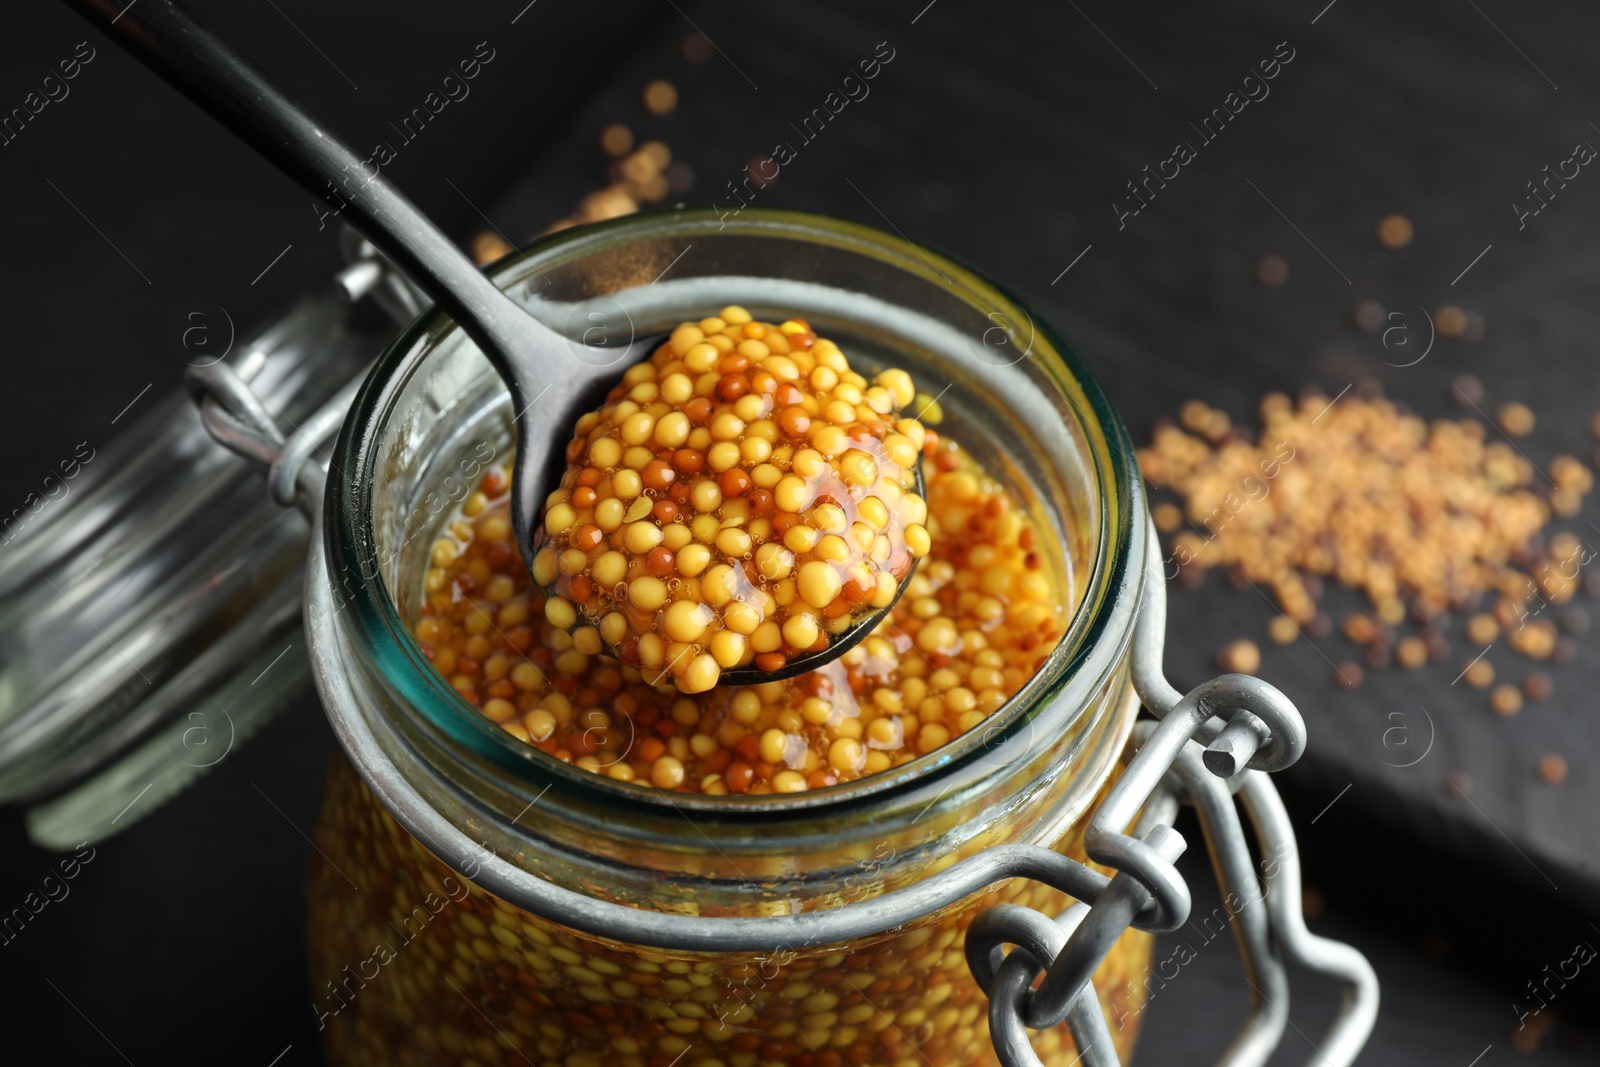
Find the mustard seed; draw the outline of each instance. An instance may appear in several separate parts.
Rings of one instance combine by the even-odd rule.
[[[1509,716],[1517,714],[1522,708],[1523,700],[1521,692],[1515,687],[1508,684],[1499,684],[1492,689],[1490,695],[1490,706],[1495,713],[1502,716]]]
[[[1275,254],[1266,254],[1259,260],[1256,268],[1258,279],[1265,285],[1271,287],[1279,287],[1287,282],[1289,275],[1289,265],[1284,258]]]
[[[1268,622],[1268,636],[1273,643],[1281,645],[1291,644],[1299,637],[1300,629],[1294,620],[1284,615],[1276,615]]]
[[[1439,336],[1447,338],[1457,338],[1463,334],[1467,325],[1467,313],[1462,309],[1454,305],[1446,305],[1438,308],[1434,315],[1434,324]]]
[[[1259,669],[1261,657],[1259,647],[1253,642],[1247,639],[1239,639],[1223,647],[1217,654],[1217,663],[1223,670],[1231,673],[1252,674]]]
[[[659,116],[668,114],[676,108],[678,101],[678,92],[673,84],[665,80],[657,79],[648,83],[642,91],[642,101],[645,107],[651,114]]]
[[[1410,244],[1414,235],[1413,225],[1407,217],[1397,214],[1391,214],[1383,217],[1377,225],[1377,237],[1383,247],[1390,250],[1399,250]]]
[[[1401,639],[1397,644],[1395,650],[1395,658],[1401,667],[1408,669],[1418,669],[1427,662],[1429,655],[1427,644],[1423,638],[1413,635]]]
[[[1485,688],[1492,684],[1495,676],[1494,668],[1487,659],[1479,658],[1465,668],[1462,677],[1465,682],[1473,688]]]
[[[1535,416],[1528,406],[1519,402],[1509,402],[1500,406],[1496,412],[1496,423],[1510,437],[1523,437],[1531,433],[1535,425]]]

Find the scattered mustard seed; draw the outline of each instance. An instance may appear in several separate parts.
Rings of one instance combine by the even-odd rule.
[[[1384,327],[1387,321],[1386,310],[1382,304],[1375,300],[1368,298],[1357,302],[1352,311],[1353,318],[1357,327],[1366,333],[1375,333]]]
[[[1289,276],[1289,266],[1284,258],[1278,255],[1269,253],[1259,260],[1257,266],[1257,277],[1265,285],[1271,287],[1279,287],[1286,283]]]
[[[682,42],[681,49],[682,54],[686,61],[694,65],[701,65],[709,61],[714,56],[714,47],[709,39],[697,30],[686,35]]]
[[[1531,433],[1535,425],[1535,416],[1528,406],[1519,402],[1509,402],[1500,406],[1496,413],[1496,421],[1499,426],[1508,436],[1522,437]]]
[[[1408,669],[1417,669],[1424,665],[1429,657],[1428,646],[1422,637],[1411,635],[1401,639],[1397,644],[1395,650],[1395,658],[1401,667]]]
[[[1168,502],[1163,502],[1155,505],[1152,511],[1152,519],[1158,531],[1164,533],[1173,533],[1182,528],[1183,522],[1182,510],[1175,505]]]
[[[1562,783],[1566,779],[1568,768],[1565,759],[1558,754],[1550,753],[1540,757],[1537,766],[1537,771],[1539,779],[1547,784],[1554,785]]]
[[[1458,407],[1475,408],[1483,402],[1486,392],[1481,380],[1470,374],[1463,374],[1455,377],[1452,381],[1450,391],[1450,398]]]
[[[1407,217],[1397,214],[1391,214],[1382,218],[1377,227],[1377,234],[1380,244],[1387,249],[1398,250],[1410,244],[1414,235],[1414,226]]]
[[[662,116],[670,113],[676,108],[678,101],[678,93],[674,85],[666,80],[656,79],[646,85],[642,93],[642,101],[646,109],[653,115]]]
[[[1379,628],[1370,616],[1359,613],[1354,613],[1346,617],[1342,625],[1342,631],[1346,639],[1357,645],[1366,645],[1379,638]]]
[[[1511,631],[1508,636],[1508,642],[1514,650],[1535,660],[1544,660],[1549,658],[1554,649],[1558,635],[1554,624],[1544,619],[1533,619],[1522,626]]]
[[[1486,659],[1480,658],[1467,667],[1463,674],[1463,678],[1470,687],[1480,689],[1488,686],[1493,682],[1495,675],[1493,666]]]
[[[1549,675],[1541,671],[1534,671],[1527,674],[1523,679],[1521,685],[1523,694],[1528,700],[1539,701],[1547,699],[1553,691],[1553,682]]]
[[[1152,485],[1177,493],[1194,528],[1172,534],[1172,550],[1181,562],[1212,568],[1241,567],[1244,577],[1270,594],[1281,612],[1304,627],[1318,611],[1309,578],[1331,578],[1365,592],[1374,614],[1392,627],[1403,622],[1409,608],[1426,618],[1463,605],[1490,590],[1519,590],[1516,617],[1527,598],[1528,575],[1509,561],[1514,550],[1525,545],[1550,521],[1550,504],[1532,488],[1538,472],[1506,441],[1486,440],[1482,424],[1473,419],[1427,421],[1399,410],[1393,401],[1346,396],[1333,402],[1318,394],[1297,400],[1271,393],[1261,403],[1262,428],[1254,441],[1211,442],[1212,408],[1191,400],[1179,410],[1179,426],[1159,426],[1138,460]],[[1397,507],[1412,518],[1403,524],[1393,521]]]
[[[1492,615],[1485,613],[1478,613],[1470,617],[1466,624],[1465,633],[1468,640],[1475,645],[1485,645],[1493,642],[1499,636],[1499,625]]]
[[[1580,494],[1587,493],[1593,486],[1593,475],[1586,465],[1571,455],[1561,454],[1551,460],[1546,473],[1558,487],[1571,490]],[[1571,555],[1570,551],[1562,555]]]
[[[1336,684],[1342,689],[1351,690],[1358,688],[1364,682],[1364,671],[1360,665],[1352,661],[1344,661],[1335,666],[1334,675]]]
[[[1252,674],[1259,669],[1261,658],[1259,647],[1253,642],[1247,639],[1238,639],[1221,648],[1217,655],[1217,663],[1223,670],[1231,673]]]
[[[599,139],[600,146],[607,156],[620,157],[626,155],[634,145],[634,135],[628,127],[620,123],[611,123],[602,129]]]
[[[1300,629],[1294,620],[1282,614],[1274,616],[1269,622],[1267,629],[1269,638],[1274,644],[1285,645],[1292,643],[1299,637]]]
[[[1466,330],[1468,318],[1467,313],[1462,309],[1454,305],[1444,305],[1437,310],[1434,317],[1435,327],[1439,335],[1448,338],[1460,337]]]
[[[1495,713],[1502,716],[1509,716],[1517,714],[1522,708],[1523,699],[1520,691],[1514,686],[1507,684],[1501,684],[1494,687],[1490,694],[1490,706]]]

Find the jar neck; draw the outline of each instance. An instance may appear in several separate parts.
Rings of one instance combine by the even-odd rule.
[[[989,454],[976,457],[1048,515],[1060,552],[1086,576],[1064,636],[1032,677],[980,726],[897,768],[795,796],[717,797],[650,790],[576,768],[518,741],[472,710],[421,654],[402,620],[403,589],[441,516],[436,489],[470,477],[459,456],[501,456],[511,445],[509,402],[485,360],[438,314],[419,319],[380,361],[358,397],[341,436],[308,595],[308,626],[319,685],[340,740],[376,795],[416,838],[469,877],[480,864],[515,904],[539,895],[529,879],[648,906],[788,910],[823,905],[875,850],[894,858],[871,868],[877,885],[912,878],[987,842],[1044,840],[1083,812],[1109,774],[1136,710],[1128,680],[1129,644],[1146,566],[1145,507],[1126,432],[1075,356],[1021,305],[958,264],[862,226],[788,213],[752,212],[727,227],[712,214],[684,212],[628,220],[560,235],[499,267],[495,280],[556,328],[584,326],[589,306],[617,305],[633,332],[662,332],[711,293],[752,306],[779,306],[844,329],[888,365],[924,366],[966,387],[950,397]],[[708,248],[676,269],[708,276],[651,283],[689,240]],[[997,330],[1024,343],[994,348]],[[782,262],[783,276],[760,275]]]
[[[1013,701],[1026,714],[987,735],[966,758],[855,797],[821,791],[804,804],[758,810],[739,804],[692,807],[669,795],[667,804],[642,802],[647,795],[617,798],[550,779],[540,786],[443,738],[400,699],[349,610],[342,610],[324,558],[314,559],[308,582],[308,625],[322,698],[345,752],[382,803],[429,851],[470,878],[494,867],[496,893],[529,910],[537,910],[538,894],[529,892],[528,877],[616,902],[662,909],[678,901],[702,914],[766,915],[838,905],[855,892],[874,894],[903,885],[989,845],[1012,843],[1053,845],[1081,818],[1111,774],[1138,710],[1129,675],[1130,642],[1145,565],[1144,538],[1137,538],[1108,596],[1096,639],[1070,657],[1071,667],[1040,693],[1026,687]]]

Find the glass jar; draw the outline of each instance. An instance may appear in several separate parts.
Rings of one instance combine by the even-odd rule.
[[[1078,606],[1065,635],[1034,677],[979,729],[892,771],[793,796],[716,797],[655,791],[577,769],[516,740],[480,715],[432,668],[408,633],[427,553],[452,508],[513,445],[509,397],[478,349],[438,313],[418,320],[379,361],[357,398],[338,441],[307,584],[306,620],[315,677],[341,744],[317,828],[310,919],[314,1007],[332,1063],[646,1065],[650,1066],[994,1064],[984,996],[962,957],[967,924],[995,902],[1020,903],[1055,915],[1071,901],[1049,885],[1017,878],[934,900],[916,922],[892,923],[877,902],[906,899],[957,862],[998,846],[1042,845],[1082,860],[1085,815],[1112,780],[1138,709],[1129,669],[1133,624],[1150,559],[1145,504],[1126,432],[1080,361],[1016,300],[965,267],[867,226],[784,212],[679,211],[628,218],[555,235],[491,268],[496,281],[571,342],[574,359],[616,361],[625,345],[738,302],[759,318],[803,317],[865,368],[903,366],[945,412],[943,427],[1025,503]],[[1137,1019],[1150,935],[1129,929],[1096,972],[1095,987],[1109,1019]],[[1060,1025],[1033,1039],[1044,1064],[1073,1063],[1071,1040]],[[1135,1031],[1131,1022],[1114,1032],[1125,1059]]]

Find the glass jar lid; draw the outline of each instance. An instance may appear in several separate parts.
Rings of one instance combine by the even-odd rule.
[[[122,830],[194,780],[305,688],[310,678],[300,631],[302,574],[310,527],[302,512],[273,503],[253,465],[213,440],[197,407],[182,390],[173,390],[99,449],[83,446],[61,469],[58,496],[40,500],[6,528],[10,537],[0,558],[0,801],[26,803],[29,836],[45,847],[69,847]],[[291,432],[356,376],[421,305],[362,241],[349,234],[342,242],[351,266],[221,357],[193,357],[188,366],[217,373],[216,363],[255,391],[273,422]],[[362,314],[353,301],[370,292],[390,315]]]

